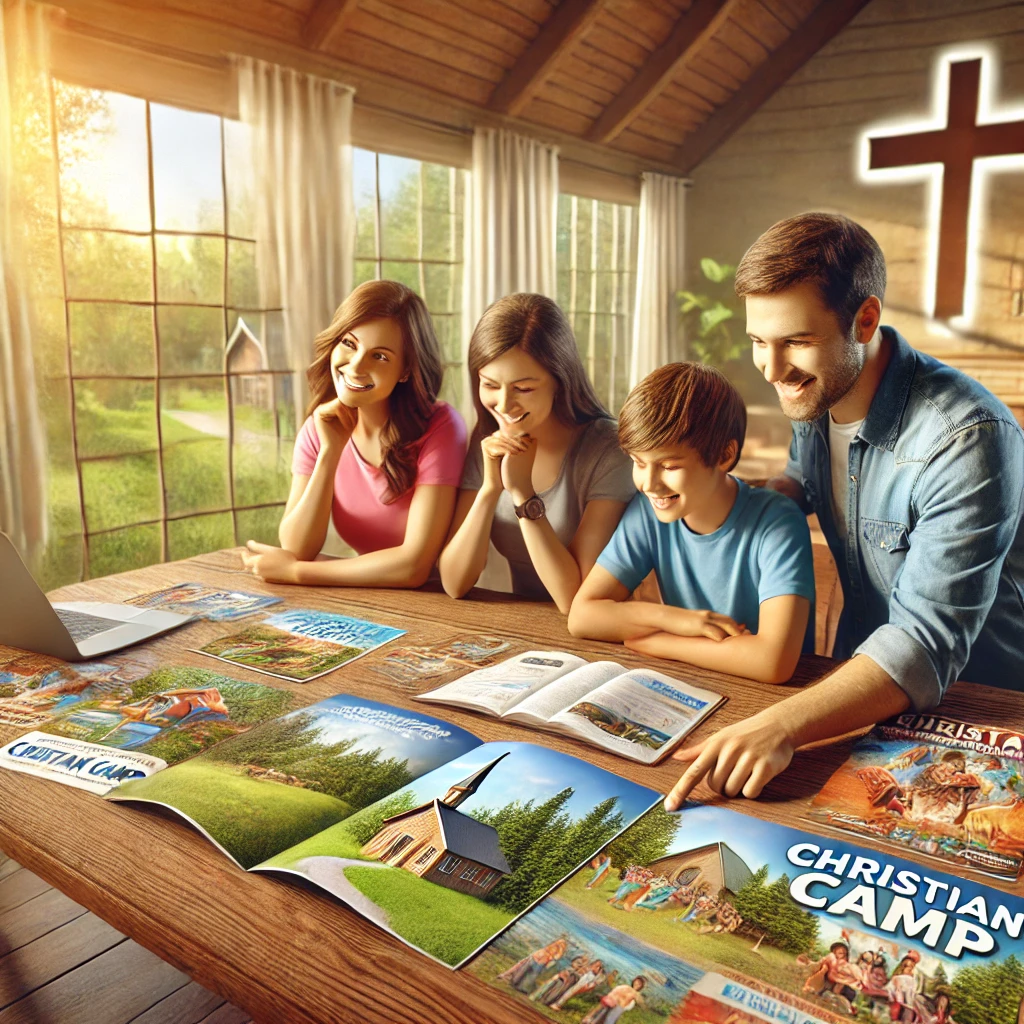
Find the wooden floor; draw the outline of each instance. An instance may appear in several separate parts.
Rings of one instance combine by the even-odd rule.
[[[236,1024],[247,1024],[249,1016],[123,935],[24,868],[0,853],[0,1024]]]

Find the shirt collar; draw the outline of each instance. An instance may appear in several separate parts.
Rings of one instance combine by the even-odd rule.
[[[882,336],[891,344],[891,354],[889,362],[860,430],[858,436],[879,450],[892,451],[895,447],[904,411],[916,368],[916,352],[894,328],[882,326]]]

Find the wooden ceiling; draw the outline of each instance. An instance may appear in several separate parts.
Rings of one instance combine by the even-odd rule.
[[[863,7],[865,0],[352,0],[146,0],[150,14],[175,13],[266,38],[329,60],[472,106],[489,115],[507,115],[525,129],[532,125],[627,154],[656,168],[688,172],[716,148],[787,79]]]

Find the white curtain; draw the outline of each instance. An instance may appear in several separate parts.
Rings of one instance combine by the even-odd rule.
[[[354,234],[351,134],[353,90],[339,83],[247,57],[237,57],[241,120],[251,127],[256,196],[257,256],[261,303],[266,308],[283,307],[285,340],[293,375],[297,424],[301,419],[308,396],[304,372],[312,358],[314,336],[328,325],[337,307],[351,290]]]
[[[470,184],[467,190],[464,223],[464,260],[462,322],[462,351],[464,367],[472,331],[486,308],[500,297],[517,292],[536,292],[557,299],[556,252],[558,189],[558,149],[506,130],[478,129],[474,133]],[[506,560],[491,546],[487,565],[477,584],[490,590],[511,591],[511,577]],[[471,431],[475,422],[471,382],[465,377],[461,411]]]
[[[38,554],[46,540],[46,457],[33,356],[40,339],[42,311],[60,297],[59,264],[57,260],[56,186],[49,98],[49,32],[42,7],[21,2],[5,2],[0,9],[0,527],[28,559]]]
[[[503,296],[517,292],[534,292],[556,298],[556,247],[558,184],[558,149],[506,130],[478,129],[474,132],[471,180],[466,196],[463,307],[463,347],[464,356],[472,331],[487,306]],[[472,405],[467,394],[464,412],[472,418]]]
[[[665,363],[686,358],[686,348],[680,321],[676,292],[683,287],[684,251],[685,179],[648,172],[643,174],[639,218],[638,260],[630,368],[630,387],[635,386],[644,376]]]

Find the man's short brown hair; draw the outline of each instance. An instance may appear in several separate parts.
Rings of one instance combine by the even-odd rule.
[[[693,362],[677,362],[664,365],[651,373],[631,390],[619,414],[618,433],[620,446],[627,452],[648,452],[684,444],[694,448],[707,466],[716,466],[724,455],[730,441],[735,439],[737,446],[736,456],[727,469],[735,468],[744,441],[747,416],[743,399],[725,375],[713,367]]]
[[[815,212],[802,214],[776,223],[761,235],[748,249],[738,265],[735,276],[735,292],[741,298],[750,295],[772,295],[808,281],[817,284],[827,307],[836,315],[844,335],[850,331],[857,311],[871,294],[883,301],[886,284],[886,268],[884,256],[877,242],[866,229],[845,216]]]

